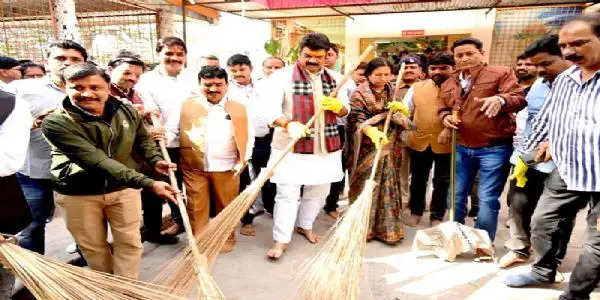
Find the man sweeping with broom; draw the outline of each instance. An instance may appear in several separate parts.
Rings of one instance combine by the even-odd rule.
[[[156,145],[144,128],[141,117],[134,108],[109,95],[110,78],[104,71],[91,64],[68,66],[63,73],[67,96],[62,103],[62,108],[45,118],[42,124],[42,132],[52,147],[52,175],[55,182],[56,202],[65,210],[65,221],[68,229],[81,249],[84,257],[92,269],[134,279],[138,277],[143,249],[140,235],[141,209],[140,188],[148,188],[160,197],[175,202],[175,192],[168,183],[153,180],[135,171],[136,164],[132,158],[132,152],[137,152],[159,172],[166,173],[177,165],[167,163],[160,154]],[[107,242],[107,223],[110,224],[113,238],[112,250]]]
[[[281,155],[282,150],[295,137],[305,137],[296,144],[292,153],[288,154],[274,171],[271,181],[277,184],[277,194],[275,200],[273,237],[275,242],[266,255],[272,259],[280,258],[291,240],[294,229],[312,243],[317,243],[317,237],[311,228],[329,192],[330,184],[341,180],[344,176],[341,164],[342,146],[336,123],[337,118],[345,116],[348,112],[348,104],[334,98],[323,98],[336,88],[336,82],[330,72],[323,67],[327,50],[330,46],[329,38],[322,33],[309,33],[300,42],[300,56],[297,63],[273,74],[269,80],[271,88],[265,95],[265,99],[270,102],[270,124],[275,127],[270,164]],[[303,126],[321,107],[326,112],[318,117],[314,124],[314,131],[308,136]]]

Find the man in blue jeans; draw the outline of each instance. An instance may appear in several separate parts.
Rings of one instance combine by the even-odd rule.
[[[65,98],[64,85],[61,79],[61,71],[69,65],[84,63],[87,59],[87,51],[80,45],[68,39],[50,44],[46,50],[48,75],[44,77],[11,82],[11,87],[15,93],[16,101],[25,103],[34,119],[32,126],[28,150],[24,165],[16,175],[31,210],[33,220],[28,227],[21,231],[20,246],[27,249],[43,254],[45,250],[45,224],[54,207],[53,192],[50,179],[50,165],[51,159],[50,146],[42,135],[40,127],[43,118],[53,110],[60,106],[61,101]]]
[[[452,47],[457,69],[457,71],[441,85],[441,100],[439,116],[445,126],[457,130],[456,192],[455,221],[464,223],[467,212],[466,205],[467,197],[472,188],[475,175],[479,169],[478,195],[480,203],[475,227],[486,230],[491,240],[494,240],[497,226],[497,219],[500,207],[499,199],[508,176],[510,166],[509,159],[513,151],[512,140],[516,127],[515,120],[511,115],[524,107],[525,103],[523,90],[519,85],[513,70],[507,67],[497,66],[490,66],[483,62],[482,42],[474,38],[465,38],[456,41]],[[452,112],[457,112],[457,118]]]

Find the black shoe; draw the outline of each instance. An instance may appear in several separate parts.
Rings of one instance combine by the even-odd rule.
[[[178,243],[179,239],[177,236],[164,235],[160,234],[149,234],[145,236],[145,241],[152,243],[163,245],[170,245]]]

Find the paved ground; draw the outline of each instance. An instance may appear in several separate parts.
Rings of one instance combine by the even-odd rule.
[[[361,299],[392,300],[433,299],[557,299],[566,283],[558,283],[547,289],[512,289],[504,287],[501,280],[506,274],[528,270],[527,266],[500,271],[494,263],[476,263],[467,258],[462,258],[453,263],[448,263],[432,257],[417,258],[410,250],[416,229],[406,227],[406,239],[398,245],[392,247],[375,241],[368,244],[361,288]],[[316,251],[316,246],[310,244],[302,237],[296,234],[289,249],[281,260],[275,263],[266,259],[265,254],[271,244],[271,233],[272,219],[268,214],[256,218],[257,236],[252,238],[241,236],[233,252],[219,257],[214,267],[213,273],[227,299],[262,300],[292,299],[299,285],[297,273],[300,264]],[[148,280],[156,274],[165,260],[174,256],[184,243],[182,240],[179,245],[158,247],[146,242],[141,279]],[[47,232],[47,254],[66,260],[74,257],[64,251],[65,246],[70,243],[70,237],[64,228],[64,222],[58,217],[49,224]],[[582,244],[585,212],[581,212],[578,219],[575,234],[571,240],[567,257],[560,268],[567,278],[577,260]],[[503,206],[496,243],[499,257],[505,253],[502,246],[508,235],[508,230],[504,225],[508,209]],[[333,222],[329,217],[320,214],[314,229],[320,234],[324,234]],[[593,293],[592,299],[600,299],[600,292]]]

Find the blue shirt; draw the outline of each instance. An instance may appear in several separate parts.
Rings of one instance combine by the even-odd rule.
[[[527,107],[527,118],[524,131],[522,135],[525,138],[531,135],[534,118],[537,116],[543,105],[551,89],[551,83],[542,78],[540,78],[535,81],[526,97]],[[551,173],[555,166],[553,160],[548,162],[535,164],[532,168],[544,173]],[[517,157],[526,154],[518,150],[520,145],[517,145],[509,161],[514,165],[517,161]]]
[[[521,149],[526,153],[533,150],[543,140],[548,139],[550,143],[550,152],[561,177],[565,182],[569,191],[600,192],[600,71],[596,72],[592,77],[584,82],[581,77],[583,71],[577,66],[572,66],[557,77],[547,98],[541,110],[533,120],[532,133],[525,141]]]

